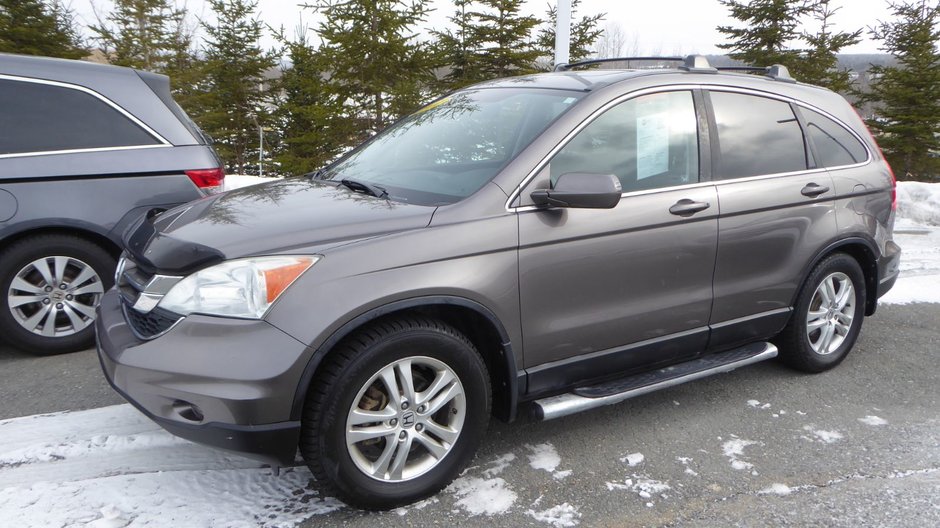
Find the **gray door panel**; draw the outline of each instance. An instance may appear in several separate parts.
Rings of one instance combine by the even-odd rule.
[[[657,338],[707,326],[712,298],[711,288],[717,232],[717,192],[714,186],[698,187],[627,196],[613,210],[594,210],[560,209],[520,213],[520,291],[526,366],[532,366]],[[682,198],[711,204],[710,208],[689,218],[681,218],[668,210]],[[700,349],[673,352],[678,355],[696,355]]]

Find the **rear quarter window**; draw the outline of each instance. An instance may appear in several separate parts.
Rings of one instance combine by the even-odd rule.
[[[804,138],[800,125],[789,103],[764,97],[735,93],[711,91],[710,96],[717,128],[720,154],[716,174],[716,179],[724,179],[794,172],[808,169]]]
[[[116,147],[145,146],[160,144],[156,138],[111,106],[96,97],[84,92],[66,87],[23,81],[0,79],[0,155]]]
[[[864,146],[854,135],[841,125],[819,113],[805,108],[799,108],[804,118],[808,134],[814,146],[816,156],[820,165],[827,168],[857,164],[868,160],[868,151]]]

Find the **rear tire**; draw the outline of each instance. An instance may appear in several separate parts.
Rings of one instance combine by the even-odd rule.
[[[345,339],[328,356],[311,385],[303,411],[300,450],[323,492],[356,507],[367,509],[389,509],[429,497],[448,485],[472,459],[485,433],[489,421],[491,400],[490,380],[484,363],[471,342],[457,330],[437,320],[414,316],[381,320]]]
[[[97,304],[105,291],[112,286],[116,261],[105,249],[79,236],[47,234],[28,237],[11,244],[0,253],[0,334],[13,346],[29,354],[43,356],[83,350],[94,345],[95,335],[94,323]]]
[[[779,348],[779,358],[786,364],[803,372],[818,373],[831,369],[843,361],[855,344],[863,322],[866,300],[864,275],[858,262],[852,257],[844,253],[833,253],[817,264],[807,279],[797,299],[794,311],[788,325],[775,339]]]

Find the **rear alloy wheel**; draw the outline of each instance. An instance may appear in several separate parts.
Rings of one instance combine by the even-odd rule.
[[[78,350],[94,345],[94,333],[95,309],[106,289],[111,285],[114,261],[103,249],[85,240],[76,237],[57,235],[43,235],[19,241],[3,252],[3,263],[7,268],[0,270],[0,290],[3,294],[0,309],[0,328],[7,339],[15,346],[33,355],[47,355]]]
[[[301,451],[324,494],[335,496],[354,506],[370,509],[387,509],[411,503],[434,494],[451,482],[472,458],[486,430],[490,408],[490,381],[484,363],[471,342],[457,330],[440,321],[419,317],[400,317],[377,322],[347,338],[330,353],[311,384],[302,419]]]
[[[776,340],[780,349],[779,356],[782,361],[795,368],[808,372],[821,372],[834,367],[842,361],[853,347],[859,333],[863,319],[866,296],[864,276],[858,262],[852,257],[843,253],[834,253],[819,263],[809,275],[798,298],[790,322]]]

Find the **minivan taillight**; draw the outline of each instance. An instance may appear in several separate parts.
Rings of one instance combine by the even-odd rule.
[[[225,173],[222,167],[217,168],[194,170],[186,170],[185,173],[196,186],[198,188],[206,194],[213,194],[222,192],[225,178]]]

